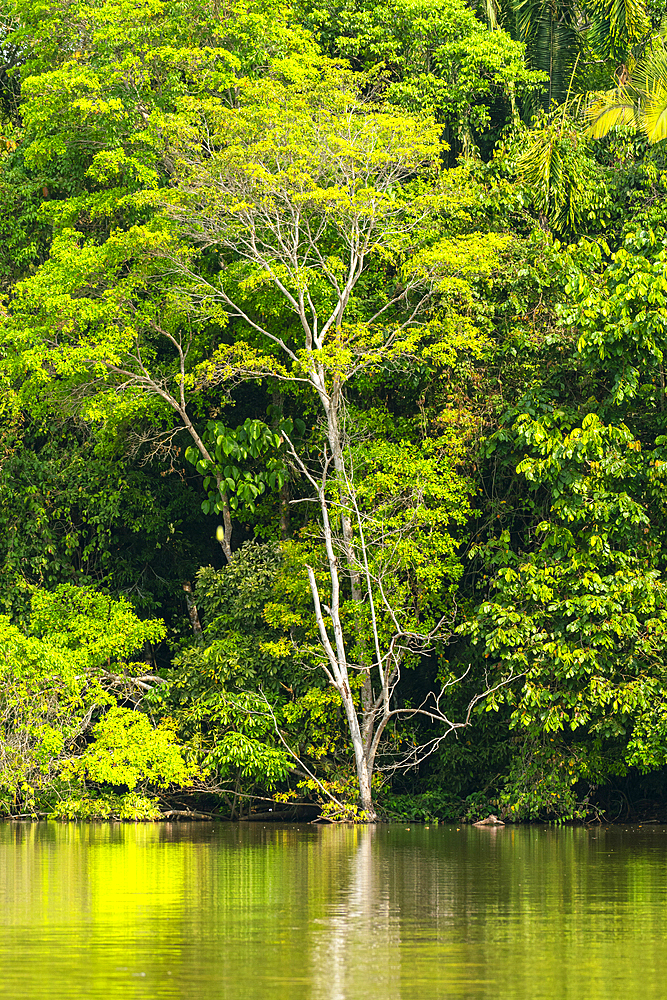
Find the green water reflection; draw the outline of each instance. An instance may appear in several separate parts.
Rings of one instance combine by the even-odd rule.
[[[5,997],[106,999],[163,998],[265,1000],[411,1000],[416,997],[519,1000],[531,998],[664,998],[667,994],[667,831],[663,828],[585,830],[436,828],[332,828],[243,825],[72,825],[0,824],[0,976]]]

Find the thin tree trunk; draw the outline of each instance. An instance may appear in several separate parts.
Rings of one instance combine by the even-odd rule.
[[[222,537],[218,537],[219,541],[228,564],[232,562],[232,554],[231,541],[233,528],[228,496],[226,492],[222,489],[222,476],[218,474],[217,479],[218,491],[221,499],[223,520],[223,530]]]
[[[290,498],[289,487],[287,479],[281,487],[279,493],[279,527],[281,540],[284,540],[290,537]],[[272,392],[273,416],[273,421],[274,429],[278,429],[283,413],[283,409],[284,395],[278,391]]]
[[[355,755],[355,761],[359,792],[359,799],[362,810],[366,813],[366,817],[369,822],[375,822],[377,818],[372,799],[372,774],[369,767],[367,750],[360,726],[349,685],[345,684],[345,689],[341,694],[347,717]]]
[[[368,650],[362,644],[361,653],[362,667],[364,674],[361,696],[361,724],[349,686],[346,655],[343,647],[342,630],[337,603],[332,601],[333,606],[330,612],[334,629],[339,635],[336,645],[341,647],[338,653],[339,674],[336,678],[338,688],[346,713],[354,751],[360,804],[369,822],[374,822],[377,818],[372,799],[372,769],[369,765],[369,757],[373,740],[374,703]],[[343,449],[343,437],[339,420],[341,401],[340,384],[335,384],[325,407],[327,418],[327,435],[332,455],[342,509],[340,513],[344,548],[353,601],[360,609],[364,598],[362,577],[355,554],[354,537],[350,513],[344,507],[351,508],[351,499],[348,495]],[[328,516],[324,516],[324,523],[331,580],[338,590],[338,564],[334,553]],[[322,495],[322,503],[326,505],[326,498]]]
[[[200,638],[202,634],[202,629],[195,600],[194,599],[192,586],[190,581],[187,581],[182,584],[185,597],[189,617],[193,632],[196,637]]]
[[[345,472],[342,435],[339,420],[341,397],[341,387],[337,381],[334,386],[327,414],[328,422],[328,437],[335,469],[337,473],[342,504],[351,506],[345,483]],[[353,601],[359,608],[362,604],[364,599],[362,579],[355,553],[353,529],[351,516],[343,509],[341,513],[341,522],[345,553],[350,579],[351,592]],[[369,730],[369,723],[372,727],[371,707],[374,701],[368,652],[364,647],[363,640],[360,640],[362,666],[365,670],[361,694],[364,723],[362,727],[365,746],[369,746],[373,735]],[[362,635],[361,628],[357,632]]]
[[[281,487],[279,493],[279,502],[280,506],[279,513],[279,526],[281,539],[286,541],[290,536],[290,496],[288,484],[286,480]]]
[[[223,537],[219,539],[228,564],[232,558],[231,542],[233,529],[228,496],[222,487],[222,475],[218,474],[217,479],[218,491],[221,499],[223,519]],[[177,408],[185,426],[203,459],[212,463],[213,459],[193,424],[184,406]]]

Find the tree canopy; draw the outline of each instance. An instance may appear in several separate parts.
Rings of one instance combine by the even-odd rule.
[[[613,816],[635,798],[662,800],[667,761],[665,697],[665,334],[667,330],[664,27],[651,5],[403,0],[276,4],[146,0],[60,3],[5,0],[0,27],[0,189],[7,210],[0,225],[0,600],[0,810],[5,814],[156,819],[165,811],[236,818],[254,809],[348,821],[392,817],[474,818],[493,810],[513,819]]]

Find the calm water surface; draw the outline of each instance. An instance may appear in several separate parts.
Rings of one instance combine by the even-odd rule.
[[[0,823],[0,979],[3,997],[151,1000],[161,998],[254,1000],[415,1000],[422,997],[474,1000],[584,1000],[664,1000],[667,996],[667,830],[661,827],[604,830],[525,828],[484,829],[387,826],[368,828],[255,825],[77,825]]]

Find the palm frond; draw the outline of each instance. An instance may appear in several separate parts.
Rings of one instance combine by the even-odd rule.
[[[652,144],[667,138],[667,40],[662,36],[656,36],[643,58],[632,69],[629,82],[624,86],[601,96],[591,104],[586,113],[589,124],[587,133],[596,138],[601,138],[614,128],[627,124],[644,131]]]
[[[650,22],[644,0],[594,0],[589,9],[592,25],[588,32],[588,40],[593,50],[603,59],[620,59],[625,61],[627,55],[634,45],[644,39],[650,29]]]
[[[633,81],[642,94],[641,126],[651,142],[658,142],[667,137],[667,48],[664,38],[658,38],[634,69],[632,76]]]
[[[601,138],[613,129],[624,125],[638,127],[639,123],[639,109],[638,102],[626,88],[619,88],[600,98],[587,108],[585,116],[588,121],[587,134],[594,138]]]
[[[640,95],[640,124],[651,142],[655,143],[667,137],[667,46],[664,37],[656,37],[651,47],[637,64],[632,73],[632,84]]]
[[[487,22],[490,28],[495,30],[499,27],[500,21],[500,14],[497,0],[485,0],[485,5]]]
[[[656,143],[667,138],[667,89],[663,89],[659,94],[655,94],[646,105],[642,112],[641,119],[641,125],[651,143]]]
[[[581,48],[577,9],[574,0],[511,0],[518,34],[526,42],[526,57],[531,68],[545,72],[549,77],[549,89],[545,95],[548,106],[553,99],[561,101],[565,98],[576,60]]]
[[[667,42],[663,36],[656,36],[652,41],[651,46],[633,68],[631,75],[633,85],[638,91],[648,94],[657,87],[667,85]]]

